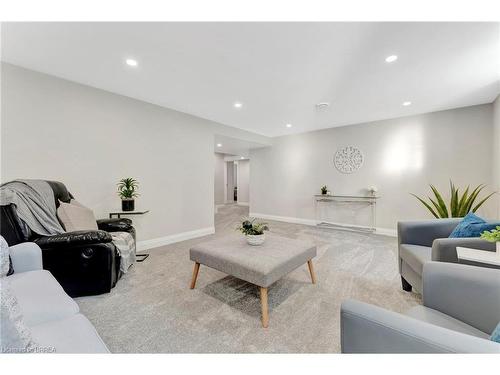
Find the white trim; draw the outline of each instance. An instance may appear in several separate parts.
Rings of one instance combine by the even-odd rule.
[[[226,206],[224,205],[226,204],[216,204],[215,207],[215,213],[218,213],[219,208]]]
[[[137,242],[137,252],[139,252],[154,248],[171,244],[183,241],[200,237],[216,233],[215,232],[215,227],[209,227],[186,232],[183,232],[175,234],[157,238]]]
[[[249,202],[241,202],[239,201],[238,200],[237,205],[242,206],[247,206],[247,207],[249,206]]]
[[[377,227],[376,230],[376,234],[392,237],[397,237],[397,231],[396,229],[384,228]]]
[[[315,226],[318,224],[318,220],[291,217],[279,216],[266,214],[256,213],[251,212],[249,215],[251,217],[255,217],[263,219],[270,220],[285,222],[297,224],[301,224],[311,226]],[[397,231],[394,229],[385,228],[381,228],[377,227],[375,234],[388,236],[393,237],[397,237]],[[335,224],[342,225],[341,223],[330,223]],[[355,225],[352,226],[355,227]]]

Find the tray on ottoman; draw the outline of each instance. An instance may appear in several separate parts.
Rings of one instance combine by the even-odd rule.
[[[306,263],[308,264],[312,282],[315,283],[315,276],[311,259],[316,256],[316,246],[312,243],[286,238],[272,234],[266,234],[266,239],[263,245],[257,246],[248,245],[244,237],[240,235],[233,235],[197,244],[190,249],[190,259],[195,262],[191,286],[192,290],[195,286],[200,264],[207,266],[256,285],[260,287],[260,293],[262,309],[262,323],[264,327],[268,327],[268,313],[267,288],[272,284],[287,274]]]

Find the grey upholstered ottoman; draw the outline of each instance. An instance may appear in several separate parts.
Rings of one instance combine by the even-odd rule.
[[[315,276],[311,259],[316,256],[316,246],[310,243],[286,238],[271,234],[266,234],[266,239],[263,245],[257,246],[248,245],[243,235],[234,235],[198,244],[190,248],[190,259],[195,262],[191,285],[192,290],[195,286],[200,264],[202,264],[251,283],[260,287],[260,293],[262,309],[262,323],[264,327],[268,327],[268,312],[267,289],[270,285],[298,267],[308,263],[312,283],[315,283]]]

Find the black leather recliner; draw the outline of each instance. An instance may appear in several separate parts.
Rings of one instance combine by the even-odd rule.
[[[116,284],[121,275],[120,268],[120,257],[109,232],[123,231],[131,233],[135,237],[135,231],[129,218],[97,220],[98,231],[76,231],[50,236],[42,236],[31,231],[17,215],[15,205],[0,206],[0,232],[10,246],[28,241],[37,243],[42,250],[43,268],[49,270],[71,297],[101,294],[109,292]],[[47,181],[53,190],[56,207],[60,206],[59,201],[69,203],[73,197],[62,182]]]

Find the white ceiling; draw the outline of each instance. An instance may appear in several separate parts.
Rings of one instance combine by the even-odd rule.
[[[4,23],[2,30],[2,60],[28,68],[192,114],[228,125],[270,136],[274,136],[471,105],[492,102],[499,92],[499,68],[500,64],[499,23]],[[315,104],[323,101],[332,102],[328,111],[320,112],[315,111]],[[133,68],[123,64],[126,58],[138,59],[139,67]],[[392,64],[385,63],[385,56],[397,54],[400,58]],[[234,101],[241,101],[244,107],[239,110],[233,108]],[[401,105],[406,99],[414,103],[406,108]],[[286,122],[294,126],[289,129],[285,127]]]

